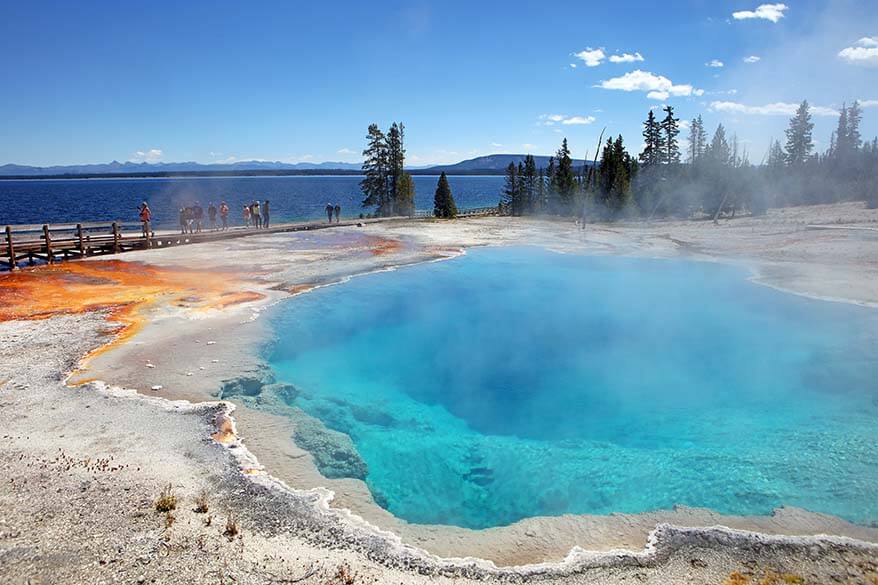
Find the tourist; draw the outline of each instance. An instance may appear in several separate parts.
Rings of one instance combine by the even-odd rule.
[[[263,228],[269,228],[270,217],[270,213],[269,200],[264,200],[262,207],[262,212]]]
[[[185,234],[187,230],[187,218],[186,220],[187,215],[186,208],[180,208],[179,213],[179,219],[181,234]]]
[[[339,223],[340,219],[341,208],[340,204],[336,204],[334,207],[334,213],[336,221],[336,223]]]
[[[194,224],[195,232],[199,234],[202,230],[202,226],[204,213],[203,209],[197,201],[196,201],[192,209],[192,217]]]
[[[262,222],[260,205],[258,200],[253,203],[251,210],[251,215],[256,229],[260,229],[262,226]]]
[[[215,231],[217,229],[216,220],[217,213],[217,209],[213,202],[209,202],[208,211],[208,220],[209,218],[210,229]]]
[[[219,208],[219,212],[221,220],[222,226],[222,231],[226,231],[228,228],[228,217],[230,209],[228,205],[225,201],[221,201]]]
[[[148,202],[143,201],[139,209],[139,217],[142,224],[142,233],[145,239],[147,237],[147,244],[149,244],[148,240],[150,236],[151,230],[151,211],[147,203]]]
[[[245,228],[250,226],[251,210],[250,206],[245,205],[243,208],[243,220]]]
[[[330,223],[332,223],[333,214],[334,212],[334,208],[332,204],[328,203],[327,203],[325,208],[327,215],[329,224]]]

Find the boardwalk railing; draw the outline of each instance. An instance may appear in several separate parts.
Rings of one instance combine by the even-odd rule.
[[[499,215],[499,209],[496,205],[491,207],[483,207],[458,210],[457,218],[482,216]],[[433,217],[433,210],[417,210],[413,216],[417,218],[428,218]]]
[[[399,217],[344,220],[338,223],[321,222],[317,221],[279,224],[266,229],[256,229],[241,227],[230,228],[226,231],[212,230],[184,234],[170,230],[152,231],[147,238],[143,235],[142,224],[138,222],[97,222],[68,224],[6,225],[3,246],[0,252],[0,266],[5,265],[13,271],[24,261],[32,265],[38,260],[49,263],[64,259],[75,259],[104,254],[111,254],[140,249],[164,247],[275,233],[302,231],[403,219]],[[462,210],[458,217],[497,215],[497,207]],[[415,213],[415,218],[431,217],[432,213]]]

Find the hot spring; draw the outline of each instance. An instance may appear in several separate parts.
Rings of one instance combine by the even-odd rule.
[[[709,508],[723,513],[763,515],[784,504],[835,515],[860,523],[878,523],[878,313],[873,309],[807,299],[749,282],[746,269],[711,263],[565,255],[534,248],[475,249],[460,258],[355,278],[345,284],[319,289],[276,306],[270,318],[278,337],[268,356],[277,379],[295,385],[300,392],[288,401],[349,438],[368,469],[364,479],[379,505],[409,522],[485,528],[540,515],[638,513],[682,505]]]

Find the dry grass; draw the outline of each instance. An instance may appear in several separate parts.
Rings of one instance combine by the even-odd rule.
[[[176,509],[177,502],[177,498],[173,491],[172,485],[168,484],[162,491],[159,497],[155,502],[155,509],[159,512],[169,512]]]
[[[223,534],[231,540],[235,538],[239,533],[239,527],[236,519],[233,514],[230,513],[227,519],[224,532]]]
[[[195,499],[195,505],[194,512],[202,514],[209,512],[209,505],[208,498],[206,490],[202,490],[199,494]]]
[[[168,511],[166,512],[165,521],[165,528],[169,530],[176,520],[176,518],[172,512]]]
[[[343,564],[338,567],[335,575],[330,580],[326,585],[354,585],[356,578],[355,574],[351,572],[350,566],[346,564]]]

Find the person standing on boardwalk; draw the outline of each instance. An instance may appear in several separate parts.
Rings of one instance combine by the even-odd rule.
[[[244,226],[246,227],[250,227],[251,210],[250,206],[245,205],[243,208],[243,218]]]
[[[149,239],[151,232],[151,211],[146,201],[144,201],[139,208],[139,217],[142,224],[142,234],[147,240],[147,246],[149,246]]]
[[[200,233],[202,230],[204,211],[199,202],[195,202],[195,204],[192,209],[194,223],[195,233]]]
[[[267,199],[263,203],[262,208],[263,228],[269,228],[270,216],[270,203]]]
[[[226,231],[228,228],[228,217],[230,209],[228,205],[225,201],[221,201],[219,208],[219,212],[221,220],[222,226],[222,231]]]
[[[334,212],[336,223],[339,223],[340,219],[341,208],[340,204],[336,204],[334,207]]]
[[[252,205],[251,213],[253,220],[256,229],[260,229],[262,226],[260,206],[258,199]]]
[[[213,202],[209,202],[208,211],[208,217],[210,229],[215,231],[217,227],[216,223],[217,209]]]
[[[333,214],[334,212],[334,208],[332,204],[328,203],[327,202],[325,209],[328,219],[328,223],[332,223]]]

